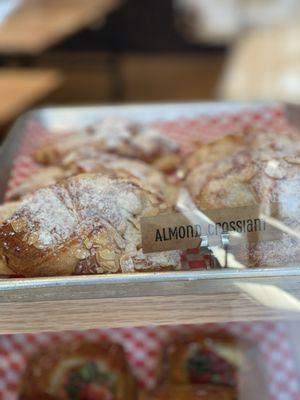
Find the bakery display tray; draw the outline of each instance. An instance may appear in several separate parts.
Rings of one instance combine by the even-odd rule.
[[[287,266],[287,268],[234,270],[233,269],[167,272],[162,273],[123,274],[100,276],[85,276],[38,278],[17,278],[0,280],[0,333],[6,333],[127,326],[139,326],[153,324],[182,324],[231,321],[236,320],[250,320],[285,317],[288,311],[298,311],[298,298],[300,294],[300,268]],[[3,200],[9,177],[25,131],[26,124],[32,120],[38,120],[46,129],[54,134],[81,128],[106,116],[123,117],[145,123],[160,120],[169,120],[227,113],[238,113],[244,110],[259,110],[263,107],[276,105],[273,103],[249,103],[198,103],[103,106],[57,107],[34,110],[19,118],[14,125],[1,149],[0,158],[0,194]]]

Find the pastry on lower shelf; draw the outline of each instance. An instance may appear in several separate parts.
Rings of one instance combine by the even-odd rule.
[[[68,175],[68,171],[65,170],[59,167],[51,166],[40,169],[33,173],[30,177],[25,180],[15,189],[10,193],[10,198],[13,200],[18,200],[32,193],[41,188],[46,187],[50,185],[55,183]]]
[[[247,236],[239,246],[230,249],[238,261],[247,266],[254,267],[264,266],[269,267],[284,266],[288,263],[292,265],[298,263],[300,259],[300,243],[296,235],[300,228],[300,154],[276,157],[272,150],[262,152],[258,151],[244,150],[217,162],[203,164],[194,169],[187,177],[186,185],[194,202],[199,209],[204,210],[222,209],[273,203],[278,210],[273,217],[287,228],[283,229],[281,237],[276,240],[262,240],[248,243]],[[243,214],[237,217],[243,221]],[[295,230],[295,235],[288,233]],[[255,218],[260,218],[258,214]],[[263,221],[265,217],[261,217]]]
[[[214,385],[191,385],[185,384],[181,385],[171,384],[166,384],[161,387],[153,394],[146,394],[139,399],[142,400],[236,400],[237,398],[235,390],[229,387],[221,385],[218,386]]]
[[[135,158],[143,160],[149,163],[155,163],[162,171],[172,171],[177,167],[180,160],[179,153],[179,146],[171,139],[162,134],[159,130],[140,126],[129,121],[125,121],[117,119],[107,119],[95,124],[85,131],[71,135],[59,138],[53,138],[53,140],[38,147],[35,152],[35,158],[39,163],[46,164],[56,164],[61,162],[63,158],[70,153],[81,154],[91,152],[93,148],[97,151],[108,152],[131,158]]]
[[[248,130],[235,134],[227,135],[207,143],[196,143],[196,150],[188,156],[185,165],[185,171],[191,171],[201,165],[207,163],[218,162],[242,150],[254,150],[261,153],[261,156],[269,159],[287,156],[295,154],[300,154],[300,136],[293,133],[280,133],[272,131],[252,130]]]
[[[140,180],[146,188],[161,195],[167,201],[172,204],[176,204],[176,197],[178,189],[168,181],[164,174],[152,166],[140,160],[127,158],[108,153],[102,153],[100,152],[95,155],[91,153],[89,158],[76,158],[72,160],[72,157],[67,157],[64,161],[64,167],[73,174],[100,172],[104,169],[111,169],[115,171],[124,171],[131,174]]]
[[[20,400],[34,400],[38,399],[57,400],[136,400],[136,391],[134,379],[130,372],[126,359],[123,348],[117,344],[75,341],[62,345],[41,350],[35,354],[29,359],[24,372],[20,387]]]
[[[18,274],[26,276],[39,276],[85,274],[122,273],[153,271],[166,271],[180,268],[180,253],[175,251],[147,254],[143,254],[141,244],[140,218],[170,211],[169,207],[160,196],[145,189],[137,178],[123,172],[121,176],[112,171],[104,171],[100,174],[85,174],[65,179],[54,185],[39,190],[24,200],[16,211],[0,228],[0,250],[7,260],[8,267]]]
[[[0,226],[6,219],[10,218],[19,206],[20,202],[9,202],[0,206]],[[14,274],[12,270],[7,266],[7,262],[4,256],[1,252],[1,249],[0,251],[0,275],[12,275]]]
[[[195,384],[199,385],[202,384],[223,385],[235,388],[237,384],[237,371],[243,361],[243,354],[238,345],[237,341],[232,335],[224,334],[198,334],[181,336],[174,341],[168,348],[169,368],[168,379],[170,383],[177,384]]]

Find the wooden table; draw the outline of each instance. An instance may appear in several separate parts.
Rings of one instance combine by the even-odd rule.
[[[40,70],[4,69],[0,69],[0,91],[1,95],[0,100],[0,125],[1,125],[13,119],[28,108],[40,100],[50,92],[58,87],[62,80],[62,77],[60,73],[54,70]]]
[[[0,25],[0,53],[5,54],[25,54],[32,55],[43,51],[69,35],[85,27],[102,19],[120,3],[120,0],[24,0],[23,4],[6,19],[4,23]]]
[[[251,100],[255,99],[264,100],[277,100],[295,102],[300,102],[300,26],[291,26],[275,29],[251,32],[242,37],[234,47],[228,59],[227,66],[220,85],[220,97],[227,100]]]

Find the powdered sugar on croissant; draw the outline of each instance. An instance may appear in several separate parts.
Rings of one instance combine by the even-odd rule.
[[[61,163],[66,156],[72,159],[84,156],[95,155],[100,152],[108,152],[131,158],[140,159],[155,165],[160,169],[167,172],[172,171],[177,167],[180,160],[178,144],[173,140],[165,135],[157,129],[151,128],[136,124],[130,121],[115,119],[104,119],[83,131],[75,133],[69,136],[60,137],[58,141],[56,137],[48,143],[43,144],[36,149],[34,156],[36,161],[43,164],[47,164],[56,165]]]
[[[143,270],[162,270],[179,268],[180,262],[179,252],[175,251],[149,255],[142,254],[141,245],[140,218],[144,216],[151,216],[167,211],[167,206],[157,194],[152,193],[141,186],[135,178],[107,171],[100,174],[85,174],[63,180],[59,183],[38,191],[24,201],[16,213],[0,228],[0,246],[10,268],[16,272],[28,276],[63,275],[89,273],[102,273],[131,272]]]
[[[96,156],[92,156],[75,159],[67,158],[64,160],[66,169],[70,170],[72,174],[87,173],[96,173],[100,172],[104,169],[109,169],[120,172],[123,171],[128,174],[128,173],[135,177],[141,182],[143,182],[143,187],[164,197],[171,204],[176,203],[177,191],[175,186],[170,184],[166,176],[161,172],[152,166],[140,160],[121,157],[117,155],[109,153],[103,153],[99,152]]]

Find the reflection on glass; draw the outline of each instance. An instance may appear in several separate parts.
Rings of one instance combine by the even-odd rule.
[[[261,284],[250,283],[236,282],[235,285],[236,286],[245,293],[260,304],[264,306],[272,309],[288,311],[300,311],[300,301],[296,297],[282,289],[273,285],[269,285]]]
[[[23,0],[1,0],[0,3],[0,23],[3,23],[10,15],[12,13],[21,5],[22,1]]]

